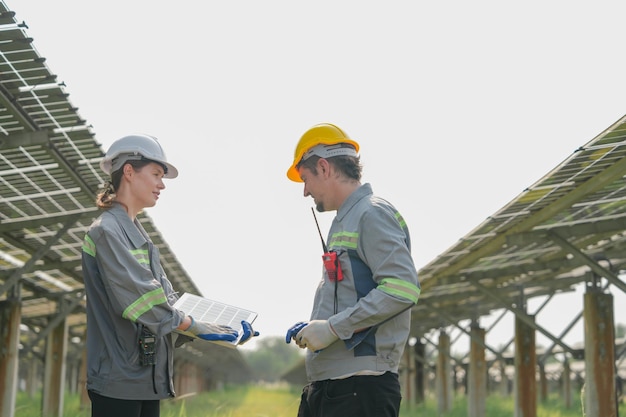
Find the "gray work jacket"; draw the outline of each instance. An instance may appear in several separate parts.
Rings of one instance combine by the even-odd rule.
[[[115,203],[113,207],[102,213],[91,226],[84,239],[82,258],[82,266],[86,293],[87,323],[87,388],[103,396],[120,399],[147,400],[167,398],[175,395],[173,384],[173,346],[171,333],[183,321],[184,313],[171,307],[177,297],[159,261],[159,251],[152,243],[138,220],[132,221],[121,204]],[[138,342],[142,326],[146,326],[156,337],[156,363],[153,367],[140,365]]]
[[[328,234],[329,250],[337,250],[344,280],[331,282],[325,270],[316,292],[311,320],[320,319],[328,320],[340,339],[321,351],[315,352],[307,351],[306,362],[307,375],[310,382],[368,373],[397,372],[402,354],[408,339],[411,318],[410,307],[417,303],[420,290],[417,272],[410,251],[410,238],[408,229],[402,217],[390,203],[373,195],[370,184],[364,184],[352,193],[338,210]]]

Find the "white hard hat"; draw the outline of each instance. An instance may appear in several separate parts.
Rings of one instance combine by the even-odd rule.
[[[164,151],[156,138],[152,136],[141,134],[136,134],[123,137],[117,140],[111,145],[106,154],[100,163],[101,170],[110,175],[122,167],[125,162],[132,160],[149,160],[159,163],[165,167],[165,178],[176,178],[178,174],[178,170],[167,161]]]

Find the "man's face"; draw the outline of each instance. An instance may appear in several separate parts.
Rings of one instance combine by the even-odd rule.
[[[315,175],[309,168],[301,167],[297,169],[304,184],[304,197],[312,197],[316,205],[316,209],[320,212],[324,212],[326,209],[324,206],[324,197],[326,189],[326,184],[319,172]]]

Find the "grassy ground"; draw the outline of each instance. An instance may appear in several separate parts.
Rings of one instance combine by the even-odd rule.
[[[301,388],[248,386],[240,386],[162,402],[161,417],[296,417]],[[544,403],[538,403],[537,417],[581,417],[582,413],[579,398],[574,398],[574,404],[568,410],[564,407],[558,395],[554,394]],[[512,397],[502,397],[495,395],[488,397],[486,403],[486,417],[510,417],[514,415],[514,401]],[[430,397],[424,404],[414,405],[403,402],[400,417],[408,417],[439,416],[436,401]],[[29,398],[23,393],[19,393],[16,404],[16,417],[40,417],[41,398]],[[79,395],[67,395],[64,404],[64,417],[90,417],[90,410],[79,410]],[[451,410],[439,417],[467,417],[467,406],[465,397],[458,397],[454,402]],[[626,404],[621,404],[619,414],[626,416]]]

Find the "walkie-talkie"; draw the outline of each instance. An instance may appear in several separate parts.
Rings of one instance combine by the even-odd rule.
[[[337,252],[333,251],[329,251],[323,238],[321,232],[313,207],[311,208],[313,215],[318,231],[321,241],[324,252],[322,256],[324,267],[327,272],[330,281],[339,281],[343,280],[343,276],[340,264],[337,256]]]
[[[145,366],[150,366],[156,364],[156,336],[149,331],[147,327],[143,326],[142,325],[142,329],[139,341],[139,352],[140,350],[139,359],[140,365]]]

